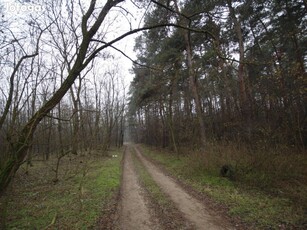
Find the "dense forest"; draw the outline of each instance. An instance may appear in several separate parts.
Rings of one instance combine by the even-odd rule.
[[[112,33],[108,25],[114,25],[114,18],[118,19],[121,13],[110,10],[122,1],[107,1],[107,3],[63,1],[19,1],[0,4],[1,19],[0,28],[1,51],[0,60],[1,70],[0,86],[0,192],[5,189],[20,166],[26,162],[31,166],[31,159],[36,157],[47,160],[51,155],[60,159],[68,154],[80,154],[84,151],[100,148],[105,152],[112,144],[122,146],[125,102],[127,84],[124,80],[117,58],[112,49],[106,49],[118,40],[119,35]],[[122,39],[128,35],[127,30],[122,32]]]
[[[130,89],[129,118],[131,134],[134,140],[157,146],[168,147],[177,152],[181,146],[204,147],[211,141],[220,141],[245,143],[252,148],[274,148],[283,145],[304,149],[307,143],[306,108],[306,57],[307,48],[306,33],[306,1],[265,1],[261,0],[251,1],[212,0],[210,1],[194,0],[192,1],[151,1],[155,3],[144,19],[145,26],[160,24],[171,25],[165,27],[143,32],[136,40],[135,50],[138,56],[133,68],[135,76]]]
[[[60,157],[68,153],[74,153],[98,147],[107,150],[111,144],[122,145],[126,125],[126,139],[169,148],[178,153],[181,146],[205,149],[210,141],[230,141],[244,143],[253,148],[273,148],[284,145],[304,150],[306,143],[306,43],[306,1],[226,1],[145,1],[133,2],[132,6],[143,10],[143,26],[114,37],[108,26],[101,26],[105,20],[105,24],[113,25],[114,21],[111,9],[123,1],[109,1],[100,12],[94,1],[90,4],[57,1],[40,3],[45,11],[35,11],[37,5],[31,5],[32,12],[19,12],[17,17],[2,4],[1,33],[1,92],[0,99],[1,115],[0,119],[1,183],[5,186],[23,161],[31,162],[32,155],[47,159],[51,153]],[[135,40],[135,50],[137,57],[132,70],[135,76],[130,88],[129,106],[126,111],[126,94],[127,90],[121,68],[113,54],[105,48],[110,48],[130,58],[112,44],[139,31],[143,32]],[[129,9],[120,8],[119,13],[131,24]]]
[[[132,229],[208,229],[214,221],[218,229],[306,229],[307,191],[307,6],[306,0],[84,0],[18,0],[0,2],[0,229],[9,229]]]

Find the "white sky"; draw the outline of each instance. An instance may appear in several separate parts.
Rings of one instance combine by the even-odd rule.
[[[119,42],[114,44],[114,46],[122,51],[127,55],[134,60],[136,59],[136,56],[133,50],[134,46],[134,40],[137,35],[138,34],[136,34],[128,36]],[[121,54],[113,49],[109,49],[110,51],[113,50],[114,53],[118,59],[119,66],[122,68],[121,70],[124,75],[126,83],[130,83],[133,79],[133,75],[128,71],[132,68],[132,62]],[[123,22],[121,19],[119,22],[118,29],[117,33],[114,34],[114,36],[123,34],[129,31],[130,30],[128,22]],[[138,20],[136,19],[134,20],[132,19],[131,23],[133,27],[133,29],[138,27]],[[133,10],[134,15],[137,12],[135,8],[136,7],[130,7],[129,11]]]
[[[114,38],[128,32],[132,29],[138,28],[143,25],[142,21],[142,17],[144,13],[144,9],[138,9],[130,0],[126,0],[121,6],[130,13],[124,16],[122,14],[117,22],[111,27],[116,29],[116,33],[112,33],[111,37]],[[114,46],[122,51],[132,59],[136,61],[136,54],[133,50],[135,43],[135,38],[140,34],[134,34],[129,36],[114,44]],[[129,72],[132,67],[132,62],[127,58],[118,52],[114,50],[114,54],[115,54],[118,60],[119,66],[121,68],[121,72],[124,74],[125,80],[127,84],[132,81],[134,76]],[[111,51],[113,49],[107,49]],[[112,18],[112,12],[111,15]]]
[[[142,25],[141,21],[144,9],[139,9],[129,0],[127,0],[119,5],[125,9],[120,11],[122,12],[126,11],[130,13],[124,14],[119,14],[118,18],[110,28],[110,32],[107,41],[109,41],[118,36],[127,32],[132,29],[136,29]],[[13,14],[14,16],[19,15],[24,18],[32,11],[41,11],[43,10],[39,4],[33,6],[32,4],[21,4],[14,0],[0,0],[1,5],[4,7],[4,11],[7,14]],[[109,48],[108,51],[112,53],[116,58],[118,62],[118,66],[121,68],[120,71],[124,76],[126,85],[129,85],[133,78],[133,74],[131,74],[129,70],[132,68],[132,62],[121,54],[113,49]],[[138,34],[134,34],[129,36],[114,44],[114,46],[122,51],[127,55],[134,60],[136,59],[136,55],[133,50],[134,46],[134,40]],[[112,13],[111,11],[109,15],[110,18],[115,17],[118,13],[119,8],[114,8]],[[39,3],[39,0],[37,1],[32,1],[35,2]],[[30,10],[29,7],[33,7]]]

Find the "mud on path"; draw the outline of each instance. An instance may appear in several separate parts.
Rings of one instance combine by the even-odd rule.
[[[165,194],[174,204],[178,210],[182,213],[183,218],[190,223],[192,223],[191,229],[215,230],[226,229],[235,229],[222,217],[213,211],[208,209],[202,202],[191,195],[184,189],[173,179],[165,174],[156,166],[145,158],[137,147],[131,145],[126,148],[124,159],[121,195],[122,193],[120,209],[120,229],[132,230],[137,229],[163,229],[163,226],[159,226],[159,222],[151,214],[155,211],[147,208],[144,196],[144,192],[138,182],[138,176],[135,172],[132,157],[133,152],[130,148],[134,148],[136,155],[145,167],[155,182]]]
[[[157,222],[150,214],[150,212],[145,203],[144,198],[142,194],[144,192],[141,187],[138,183],[138,178],[135,171],[131,154],[130,147],[127,147],[124,154],[123,173],[121,192],[120,217],[120,229],[131,230],[148,230],[159,229]]]

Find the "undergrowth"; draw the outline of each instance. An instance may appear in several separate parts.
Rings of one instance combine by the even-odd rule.
[[[277,150],[264,150],[250,151],[241,146],[227,145],[212,145],[207,147],[206,153],[185,151],[189,153],[177,155],[171,152],[164,150],[151,148],[143,146],[145,154],[161,163],[174,175],[180,178],[192,186],[199,191],[208,195],[218,202],[228,206],[230,215],[239,216],[243,221],[254,225],[258,228],[268,229],[299,228],[304,229],[306,226],[306,198],[307,190],[306,179],[307,173],[306,154],[278,152]],[[220,167],[226,164],[233,166],[235,176],[231,179],[220,176]]]
[[[18,172],[13,183],[6,196],[1,198],[1,205],[6,205],[6,213],[1,213],[5,218],[5,222],[1,226],[5,225],[5,229],[84,229],[93,228],[96,224],[97,220],[114,192],[119,189],[120,179],[120,172],[121,150],[117,150],[109,153],[118,156],[117,158],[105,157],[98,156],[100,153],[83,156],[65,156],[61,162],[59,176],[59,182],[53,183],[54,174],[53,170],[57,161],[54,159],[45,162],[39,161],[33,161],[33,167],[30,168],[27,175],[24,174],[25,168],[21,167]]]

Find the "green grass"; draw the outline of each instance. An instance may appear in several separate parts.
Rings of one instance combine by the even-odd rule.
[[[170,203],[170,202],[165,196],[158,185],[157,185],[143,165],[137,157],[136,157],[134,153],[132,156],[133,162],[135,166],[137,174],[141,183],[145,189],[149,192],[149,194],[159,205],[163,207],[167,207]]]
[[[229,209],[229,214],[235,216],[239,216],[243,221],[253,225],[260,229],[279,229],[283,226],[291,228],[291,226],[300,227],[306,216],[303,204],[293,202],[293,200],[285,196],[278,195],[273,195],[256,187],[251,187],[237,181],[233,181],[219,176],[219,170],[213,170],[214,166],[205,167],[206,164],[210,164],[210,160],[206,159],[207,163],[200,159],[198,154],[194,155],[190,153],[189,157],[185,156],[180,156],[164,151],[142,146],[144,153],[151,158],[159,162],[163,165],[174,175],[180,178],[184,181],[189,184],[197,190],[209,196],[219,203],[226,205]]]
[[[138,157],[135,157],[135,151],[133,155],[133,160],[140,183],[147,192],[150,202],[151,207],[155,207],[155,212],[153,213],[156,217],[156,218],[160,220],[160,224],[164,226],[165,229],[186,229],[189,223],[182,217],[182,213],[177,209],[175,205],[168,196],[164,194],[160,187],[158,186],[149,173]]]
[[[9,194],[7,197],[2,198],[1,203],[7,205],[6,218],[6,229],[87,229],[95,226],[98,218],[103,211],[104,207],[119,188],[120,184],[120,173],[121,150],[109,154],[117,154],[119,158],[102,157],[95,155],[89,155],[85,157],[77,156],[70,160],[67,156],[61,161],[59,182],[54,185],[52,181],[54,174],[50,168],[54,168],[55,161],[43,162],[34,162],[34,167],[30,168],[29,175],[24,175],[23,167],[19,170]]]

